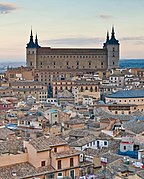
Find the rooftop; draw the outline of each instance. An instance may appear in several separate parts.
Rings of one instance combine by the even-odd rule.
[[[0,168],[0,179],[14,179],[18,178],[19,179],[23,179],[31,177],[36,176],[47,173],[50,173],[54,171],[54,169],[50,166],[41,167],[37,169],[32,166],[32,165],[27,162],[23,162],[25,163],[21,163],[9,166],[1,167]]]
[[[82,48],[56,48],[44,47],[40,47],[42,48],[38,48],[38,54],[49,55],[47,54],[52,55],[81,55],[79,54],[84,55],[106,55],[106,50],[102,49],[98,49]]]
[[[15,154],[19,152],[23,152],[24,151],[23,142],[24,141],[18,140],[12,140],[8,141],[0,142],[0,154]]]
[[[6,128],[0,128],[0,140],[6,140],[9,135],[12,135],[16,133]]]
[[[107,96],[109,98],[144,98],[144,90],[140,89],[135,89],[133,90],[121,90]]]
[[[29,142],[37,151],[38,152],[49,150],[50,150],[52,146],[66,145],[68,143],[64,142],[66,141],[57,136],[53,136],[45,137],[47,136],[43,136],[41,137],[40,137],[33,139]]]
[[[71,157],[74,156],[81,154],[80,153],[80,152],[72,148],[68,149],[70,150],[60,151],[62,152],[53,153],[57,159],[62,158],[70,157],[71,155]]]

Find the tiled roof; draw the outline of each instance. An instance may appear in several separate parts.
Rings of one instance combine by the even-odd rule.
[[[73,94],[67,90],[62,91],[64,92],[60,92],[57,94],[57,98],[73,98]]]
[[[71,124],[69,125],[75,124],[73,125],[78,124],[85,124],[85,121],[82,119],[78,119],[74,118],[76,119],[70,119],[70,120],[65,122],[65,124]]]
[[[88,130],[82,130],[78,129],[80,130],[72,130],[69,132],[69,136],[76,137],[85,137],[91,134],[95,134],[96,136],[96,132]]]
[[[1,140],[6,140],[9,135],[12,135],[16,133],[6,128],[0,128],[0,140],[3,139]]]
[[[80,153],[80,152],[72,148],[68,149],[70,150],[66,150],[61,152],[53,153],[53,156],[54,154],[57,159],[62,158],[70,157],[71,155],[71,157],[74,156],[81,154]]]
[[[144,131],[144,120],[140,120],[134,119],[135,120],[131,120],[126,123],[124,123],[124,128],[125,128],[135,133],[136,134],[138,134]]]
[[[98,49],[82,48],[84,49],[80,48],[82,49],[78,48],[56,48],[44,47],[40,47],[42,48],[38,48],[38,54],[47,55],[106,55],[107,53],[107,51],[103,49]]]
[[[20,85],[25,86],[25,85],[28,86],[34,86],[32,85],[40,86],[38,85],[42,86],[46,86],[46,85],[40,82],[36,81],[18,81],[14,82],[9,83],[13,86],[22,86]]]
[[[47,173],[50,173],[54,171],[54,170],[51,166],[41,167],[37,169],[32,166],[32,165],[27,162],[23,163],[21,163],[9,166],[1,167],[0,168],[0,179],[23,179],[36,176]],[[14,172],[15,174],[15,175],[13,174]]]
[[[96,137],[93,135],[89,135],[83,138],[79,139],[78,140],[71,143],[69,144],[74,147],[76,147],[80,146],[78,147],[82,146],[86,145],[86,144],[96,140]]]
[[[57,136],[51,136],[47,137],[43,136],[38,138],[33,139],[29,142],[38,152],[52,149],[50,147],[54,146],[65,145],[68,143],[64,142],[66,141]]]
[[[107,96],[109,98],[144,98],[144,90],[140,89],[135,89],[133,90],[121,90]]]
[[[111,163],[119,159],[122,159],[124,157],[116,154],[110,153],[112,152],[108,152],[106,153],[101,155],[101,157],[106,158],[107,158],[107,162],[110,163]]]
[[[1,142],[0,143],[0,154],[11,153],[11,154],[16,153],[19,151],[22,151],[23,153],[23,141],[19,140],[9,140],[11,141]]]

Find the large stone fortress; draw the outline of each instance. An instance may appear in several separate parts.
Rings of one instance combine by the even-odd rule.
[[[106,41],[103,45],[103,48],[59,48],[43,47],[39,46],[38,41],[37,34],[34,42],[33,38],[32,29],[31,31],[30,40],[26,48],[26,58],[27,66],[36,69],[37,71],[36,77],[38,81],[45,81],[46,84],[50,83],[52,77],[58,77],[59,75],[64,76],[67,74],[70,74],[70,76],[73,76],[73,73],[94,72],[98,70],[102,70],[104,71],[108,69],[116,68],[118,67],[119,57],[119,41],[115,39],[115,34],[114,27],[112,27],[112,31],[111,36],[109,39],[109,34],[107,33]],[[46,75],[48,80],[45,79],[41,80],[41,72],[47,72],[44,74],[42,74],[42,79],[45,74],[45,77]],[[55,74],[58,73],[58,75]]]

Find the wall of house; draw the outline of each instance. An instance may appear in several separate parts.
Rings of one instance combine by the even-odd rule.
[[[10,154],[5,154],[0,156],[0,167],[2,167],[15,164],[25,162],[29,161],[28,160],[28,153],[21,153],[23,154],[10,155],[12,154],[8,155]]]
[[[27,148],[28,152],[28,159],[29,163],[31,163],[34,167],[39,168],[37,167],[41,167],[41,162],[44,161],[45,161],[46,165],[46,166],[50,164],[50,157],[49,157],[50,155],[48,150],[46,151],[41,152],[37,152],[35,148],[30,144],[28,142],[24,141],[24,146]]]
[[[60,152],[69,150],[69,146],[67,145],[61,145],[63,146],[58,146],[50,147],[53,149],[50,151],[54,152],[54,148],[57,148],[57,152]]]
[[[144,98],[110,98],[106,97],[105,99],[107,104],[109,102],[114,102],[118,104],[135,104],[140,105],[144,104]]]
[[[58,170],[58,160],[61,160],[61,168],[62,166],[61,170],[68,169],[70,168],[70,158],[73,158],[73,163],[74,165],[73,166],[75,167],[79,165],[79,156],[78,155],[76,156],[70,156],[66,158],[62,158],[56,159],[55,156],[52,155],[52,160],[53,158],[52,162],[52,166],[57,169],[55,170]]]

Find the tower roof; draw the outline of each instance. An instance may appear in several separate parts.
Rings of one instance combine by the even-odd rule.
[[[119,41],[115,38],[115,34],[114,25],[112,28],[111,39],[107,41],[107,44],[114,44],[115,46],[115,44],[119,45]]]
[[[34,44],[33,37],[33,33],[31,28],[30,38],[29,42],[27,44],[27,48],[39,48],[40,46],[38,44],[37,33],[36,36],[35,42]]]
[[[36,34],[35,43],[35,47],[38,48],[40,47],[38,43],[37,32]]]

